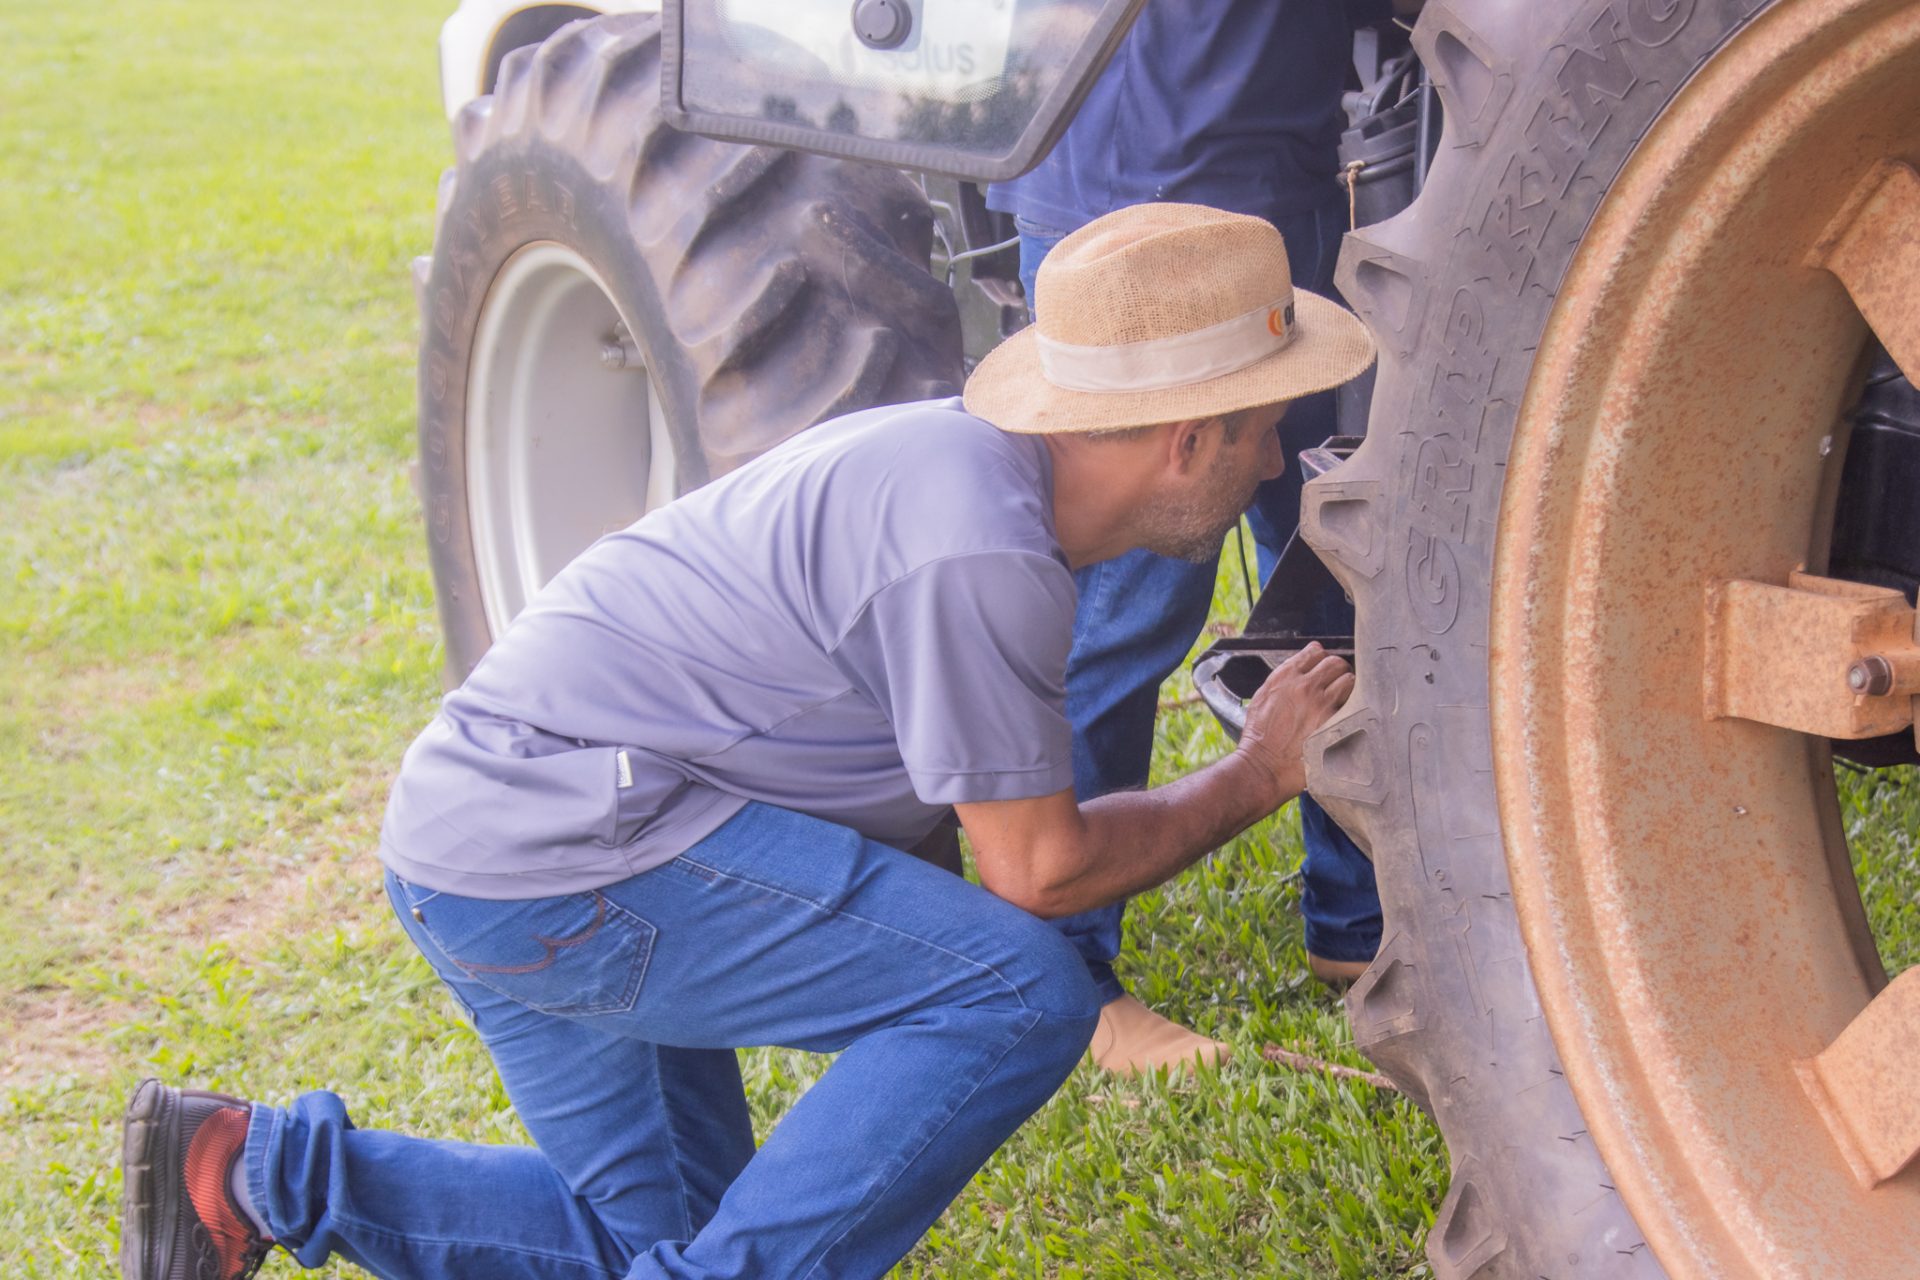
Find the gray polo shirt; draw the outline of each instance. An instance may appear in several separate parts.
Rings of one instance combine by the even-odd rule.
[[[929,833],[953,803],[1039,797],[1073,785],[1063,691],[1076,591],[1052,527],[1050,458],[1042,440],[1002,432],[948,399],[866,411],[828,422],[593,545],[534,597],[406,753],[381,831],[382,860],[402,877],[434,889],[483,898],[535,897],[591,889],[657,866],[690,848],[751,801],[764,801],[848,826],[873,839],[905,848]]]

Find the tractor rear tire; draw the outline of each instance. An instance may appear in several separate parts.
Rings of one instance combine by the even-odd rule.
[[[961,383],[960,329],[953,295],[928,273],[933,217],[921,190],[900,172],[781,150],[717,142],[672,130],[660,116],[658,16],[628,13],[571,23],[544,42],[508,54],[495,92],[464,107],[454,123],[457,164],[442,178],[433,255],[423,277],[419,396],[420,481],[451,682],[463,680],[499,631],[551,575],[593,540],[820,421],[868,406],[955,394]]]
[[[1387,928],[1378,956],[1347,997],[1356,1044],[1435,1118],[1448,1144],[1452,1179],[1426,1244],[1438,1280],[1686,1276],[1914,1275],[1920,1268],[1914,1170],[1873,1192],[1858,1188],[1793,1075],[1884,984],[1847,861],[1825,742],[1702,713],[1702,589],[1722,577],[1784,581],[1791,567],[1824,562],[1819,497],[1866,336],[1846,293],[1816,261],[1824,219],[1843,217],[1862,168],[1917,159],[1913,0],[1576,0],[1429,0],[1413,36],[1446,106],[1446,129],[1426,188],[1407,212],[1348,236],[1336,280],[1376,338],[1381,357],[1366,441],[1348,463],[1307,485],[1302,530],[1356,600],[1357,694],[1308,744],[1309,789],[1372,854]],[[1661,329],[1692,280],[1644,266],[1684,254],[1739,264],[1707,277],[1720,309]],[[1663,372],[1639,401],[1593,389],[1634,361]],[[1760,856],[1789,820],[1818,833],[1799,862]],[[1636,701],[1623,694],[1637,662],[1669,676]],[[1581,411],[1591,436],[1529,429]],[[1741,772],[1765,759],[1788,780],[1773,790]],[[1627,571],[1645,576],[1641,595],[1599,594]],[[1742,218],[1780,231],[1743,245],[1732,228]],[[1800,168],[1762,169],[1792,149]]]

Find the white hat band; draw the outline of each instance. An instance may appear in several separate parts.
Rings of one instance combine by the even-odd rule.
[[[1091,392],[1135,392],[1188,386],[1242,370],[1285,348],[1295,335],[1294,305],[1290,294],[1238,317],[1205,328],[1162,338],[1112,345],[1075,345],[1052,340],[1035,328],[1034,339],[1041,372],[1048,382],[1064,390]]]

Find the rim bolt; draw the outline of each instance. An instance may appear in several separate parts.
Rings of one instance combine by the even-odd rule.
[[[600,355],[602,366],[610,370],[618,370],[624,368],[627,363],[627,355],[623,344],[616,342],[606,342],[602,347]]]
[[[1883,696],[1889,693],[1893,686],[1893,670],[1887,659],[1879,655],[1870,655],[1852,664],[1848,671],[1847,676],[1848,687],[1857,695],[1872,696]]]

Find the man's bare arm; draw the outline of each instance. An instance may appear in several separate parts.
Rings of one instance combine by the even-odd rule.
[[[1038,915],[1054,918],[1105,905],[1162,883],[1300,793],[1304,786],[1303,744],[1306,736],[1327,720],[1351,692],[1353,680],[1347,664],[1313,646],[1278,666],[1251,702],[1240,746],[1226,758],[1165,786],[1144,791],[1117,793],[1077,806],[1070,791],[1033,799],[957,805],[956,810],[972,844],[983,885],[994,893]]]

